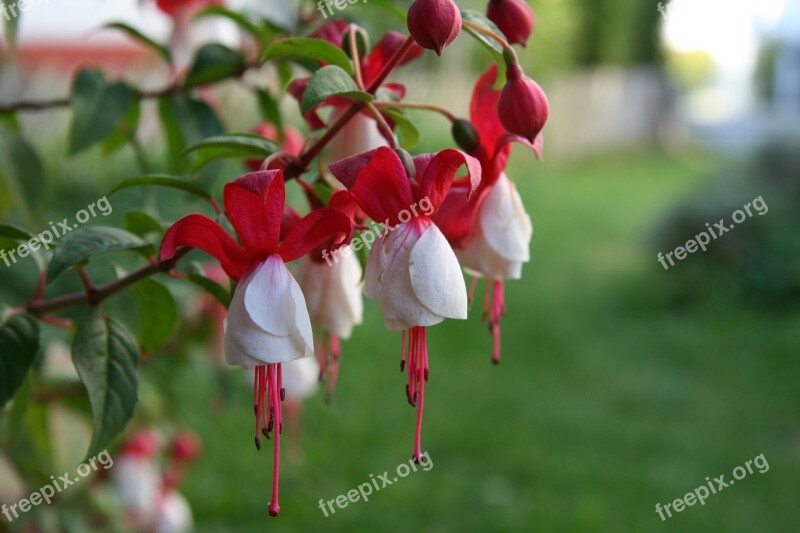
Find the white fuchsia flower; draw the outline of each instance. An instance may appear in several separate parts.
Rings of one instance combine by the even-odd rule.
[[[352,194],[363,211],[371,218],[392,229],[376,240],[370,253],[365,276],[365,294],[380,301],[388,330],[404,331],[400,369],[405,369],[408,356],[408,381],[406,389],[409,403],[418,408],[417,428],[413,458],[419,460],[421,456],[421,426],[424,397],[424,383],[428,377],[426,327],[440,323],[446,318],[466,319],[467,315],[467,293],[460,267],[454,252],[431,217],[442,203],[459,168],[466,164],[471,191],[476,189],[481,179],[480,163],[475,159],[457,150],[447,150],[414,158],[412,168],[407,169],[396,152],[388,148],[379,148],[373,151],[348,158],[331,165],[331,171]],[[424,203],[431,209],[421,208]]]
[[[241,246],[216,222],[205,216],[194,214],[183,218],[167,230],[162,243],[160,257],[163,262],[174,257],[179,246],[197,247],[216,257],[227,274],[238,283],[228,313],[225,336],[225,355],[229,364],[255,369],[254,399],[256,447],[261,448],[261,435],[270,438],[273,428],[275,436],[273,482],[273,496],[269,506],[270,515],[276,516],[279,511],[278,490],[280,435],[282,427],[281,402],[283,397],[281,364],[313,355],[313,339],[309,315],[302,292],[284,263],[300,258],[317,246],[333,238],[334,245],[349,241],[352,230],[350,218],[341,211],[325,208],[315,210],[295,224],[281,243],[281,226],[284,214],[285,196],[283,173],[279,169],[250,173],[224,186],[224,202],[227,215],[241,242]]]

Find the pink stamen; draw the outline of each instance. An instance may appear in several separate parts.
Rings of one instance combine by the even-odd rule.
[[[486,280],[484,287],[484,295],[483,318],[484,322],[489,319],[490,309],[492,298],[491,290],[491,286],[489,280]]]
[[[473,302],[478,283],[478,279],[477,277],[473,277],[470,286],[468,296],[468,306],[471,306],[472,301]]]
[[[329,404],[333,401],[333,395],[338,379],[340,363],[340,354],[341,348],[338,336],[331,334],[330,337],[330,345],[332,356],[332,361],[330,375],[327,390],[327,395],[326,399]]]
[[[494,296],[492,306],[490,321],[490,327],[493,337],[493,346],[492,361],[496,366],[500,361],[500,349],[501,345],[500,328],[500,319],[505,312],[504,291],[504,281],[499,279],[493,281],[494,289]]]
[[[273,408],[270,417],[274,416],[275,430],[274,452],[273,463],[273,477],[272,496],[269,506],[269,514],[273,517],[277,516],[280,510],[279,501],[279,483],[280,461],[280,438],[282,426],[281,415],[281,407],[279,395],[282,387],[282,378],[281,363],[268,365],[269,398]]]
[[[405,352],[406,342],[406,330],[403,330],[402,334],[401,349],[401,361],[400,365],[401,373],[403,372],[405,368],[406,356]]]

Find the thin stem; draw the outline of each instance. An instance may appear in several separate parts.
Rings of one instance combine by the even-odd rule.
[[[363,90],[365,88],[361,68],[361,60],[358,52],[357,37],[357,28],[353,25],[349,25],[349,46],[352,60],[354,65],[355,73],[355,80],[359,89]]]
[[[393,131],[380,112],[372,103],[367,103],[366,107],[375,120],[382,135],[388,142],[391,148],[397,148],[398,144]]]
[[[459,118],[446,109],[436,105],[432,104],[409,102],[395,102],[377,101],[372,103],[379,108],[400,108],[417,109],[431,111],[439,113],[452,122],[455,122]]]
[[[107,299],[140,281],[158,273],[166,273],[173,269],[182,258],[191,251],[191,248],[181,248],[172,259],[144,267],[112,282],[94,288],[94,298],[90,301],[89,295],[84,291],[57,297],[51,299],[34,301],[29,303],[24,307],[24,311],[33,315],[40,317],[55,311],[87,304],[98,305]]]
[[[462,25],[467,27],[473,30],[483,34],[499,42],[504,49],[513,51],[513,49],[509,43],[501,36],[494,32],[479,25],[472,22],[466,21],[462,21]]]
[[[261,65],[255,62],[252,62],[237,70],[210,82],[206,82],[201,84],[195,83],[173,83],[161,89],[150,91],[137,90],[135,94],[137,98],[141,100],[157,98],[168,95],[174,92],[185,92],[195,88],[201,85],[211,85],[232,79],[240,78],[245,72],[252,68],[257,68]],[[0,105],[0,113],[12,113],[20,111],[40,111],[70,106],[72,101],[70,97],[66,97],[57,99],[45,101],[20,101],[12,104]]]

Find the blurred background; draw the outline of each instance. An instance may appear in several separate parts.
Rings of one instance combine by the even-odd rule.
[[[267,518],[271,461],[252,447],[250,389],[241,371],[222,368],[211,314],[186,286],[168,285],[186,319],[172,341],[145,360],[136,428],[155,426],[167,434],[189,429],[203,445],[181,488],[193,510],[196,531],[404,530],[443,531],[797,531],[800,463],[800,28],[800,0],[534,0],[537,28],[522,57],[528,73],[543,85],[551,104],[543,164],[518,147],[509,168],[535,226],[531,255],[522,280],[508,283],[502,365],[490,365],[491,338],[474,308],[468,321],[448,321],[430,331],[431,376],[425,414],[424,442],[434,465],[326,518],[317,506],[396,466],[409,456],[416,413],[406,403],[397,369],[398,335],[385,330],[376,301],[366,301],[365,323],[343,346],[342,372],[333,405],[326,405],[321,392],[305,401],[299,431],[289,435],[283,469],[280,519]],[[162,87],[169,74],[150,53],[103,24],[122,20],[163,41],[168,37],[169,21],[147,2],[74,0],[31,6],[20,19],[18,50],[4,50],[0,70],[0,104],[66,97],[75,69],[92,65],[144,88]],[[141,169],[128,147],[105,156],[102,147],[67,156],[68,109],[18,114],[19,125],[41,154],[47,177],[25,222],[35,228],[71,215]],[[40,397],[24,438],[4,430],[0,464],[0,502],[14,503],[37,487],[36,481],[71,470],[81,461],[89,438],[85,398],[59,402]],[[474,79],[492,63],[486,51],[464,35],[439,60],[427,56],[394,76],[409,87],[408,100],[436,103],[466,117]],[[46,530],[88,531],[91,515],[112,505],[93,492],[101,478],[30,517]],[[662,523],[654,509],[677,498],[763,453],[770,466]],[[759,196],[768,207],[666,271],[657,259]],[[219,88],[226,131],[248,131],[257,104],[234,82]],[[386,13],[386,0],[371,0],[348,7],[342,15],[374,31],[405,30],[401,20]],[[14,305],[27,301],[35,284],[35,271],[20,264],[0,269],[0,300]],[[45,368],[61,384],[75,383],[63,333],[50,332]],[[139,138],[158,169],[165,148],[154,105],[143,106]],[[447,121],[421,113],[421,153],[452,145]],[[275,22],[290,24],[298,6],[277,0],[248,5]],[[233,163],[200,177],[217,190],[243,170]],[[168,221],[189,212],[189,204],[173,196],[157,199]],[[6,184],[0,180],[0,220],[19,221]],[[146,319],[132,311],[128,294],[109,302],[135,325]],[[208,35],[235,45],[235,28],[215,22]],[[136,195],[118,196],[113,202],[117,219],[140,200]],[[300,127],[296,104],[287,98],[283,103],[286,119]],[[274,83],[275,75],[259,71],[244,83]],[[460,7],[485,10],[485,2],[462,1]],[[59,281],[64,288],[80,286],[72,279]]]

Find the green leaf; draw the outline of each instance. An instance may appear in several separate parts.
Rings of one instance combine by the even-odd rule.
[[[221,6],[212,5],[199,12],[195,17],[196,19],[215,16],[226,18],[232,21],[236,24],[243,30],[252,35],[255,39],[263,44],[267,43],[273,32],[263,25],[259,24],[245,15],[228,9]]]
[[[185,85],[192,86],[203,85],[223,79],[244,71],[247,65],[245,56],[241,53],[217,43],[211,43],[203,46],[197,53],[185,81]]]
[[[130,109],[137,99],[136,91],[131,87],[123,82],[118,82],[108,85],[101,72],[93,70],[83,70],[78,73],[73,83],[71,99],[74,112],[70,129],[70,154],[74,154],[89,147],[114,133],[128,115]]]
[[[15,206],[19,208],[25,218],[29,217],[31,209],[40,204],[45,186],[44,168],[34,148],[15,131],[0,123],[0,175],[6,182],[13,196]]]
[[[137,305],[140,318],[140,329],[138,333],[138,338],[145,352],[149,354],[153,353],[169,339],[178,327],[180,318],[178,307],[170,291],[163,284],[151,279],[146,279],[131,287],[130,291]]]
[[[205,138],[223,133],[224,129],[214,110],[203,101],[193,99],[181,93],[174,93],[159,99],[159,113],[165,132],[170,159],[173,167],[177,170],[186,164],[180,159],[180,154],[187,145],[198,142]]]
[[[324,179],[320,178],[315,181],[313,185],[314,193],[317,198],[325,204],[327,205],[335,191],[328,181]]]
[[[337,96],[359,101],[368,102],[372,101],[373,96],[368,93],[359,90],[356,84],[347,72],[336,66],[330,65],[318,70],[313,76],[304,93],[301,108],[301,113],[306,114],[315,106],[330,97]]]
[[[137,370],[139,355],[135,341],[128,332],[120,323],[102,316],[98,312],[94,312],[79,324],[73,344],[72,359],[79,376],[87,391],[92,410],[93,433],[87,457],[92,457],[103,451],[106,447],[124,428],[132,416],[138,400],[138,377]]]
[[[168,47],[160,44],[151,38],[145,35],[135,28],[127,24],[120,22],[115,22],[106,25],[104,28],[111,29],[117,29],[126,33],[135,40],[153,49],[168,63],[172,63],[172,56]]]
[[[35,359],[39,349],[39,329],[37,321],[29,315],[17,314],[0,323],[0,407],[1,409],[23,383]]]
[[[160,236],[164,234],[164,229],[160,222],[144,211],[136,210],[125,212],[125,226],[126,230],[143,238],[152,233],[156,233]]]
[[[149,174],[127,179],[112,189],[108,196],[110,196],[121,190],[137,187],[148,186],[154,186],[170,188],[184,191],[204,199],[215,205],[214,200],[210,193],[198,185],[175,176],[160,174]]]
[[[494,59],[498,66],[498,84],[504,83],[506,67],[503,57],[503,48],[501,44],[494,39],[467,26],[462,26],[465,31],[478,41],[492,53]],[[461,13],[463,20],[479,25],[501,36],[505,37],[495,24],[480,12],[473,10],[462,10]]]
[[[370,0],[368,5],[376,7],[386,12],[400,21],[405,23],[407,19],[407,14],[405,10],[396,5],[396,3],[391,0]]]
[[[33,237],[23,229],[13,225],[7,224],[0,224],[0,238],[7,238],[12,239],[16,241],[27,241]]]
[[[393,109],[390,108],[382,110],[394,121],[397,127],[397,131],[398,139],[402,147],[408,150],[413,149],[419,141],[420,137],[420,133],[416,126],[410,121],[406,114],[399,109]]]
[[[312,60],[338,66],[350,75],[354,72],[350,60],[343,50],[327,41],[320,39],[296,37],[281,40],[274,43],[266,50],[261,59],[262,63],[275,59],[293,59]]]
[[[283,130],[283,124],[282,115],[278,103],[269,92],[261,89],[257,89],[256,94],[258,101],[260,111],[263,119],[267,122],[275,125],[277,131],[280,132]]]
[[[137,236],[117,228],[100,226],[93,226],[76,230],[68,234],[62,239],[61,244],[56,250],[48,268],[48,279],[52,281],[75,264],[88,260],[92,256],[100,253],[143,248],[147,244]]]
[[[227,308],[229,307],[231,300],[231,296],[228,290],[219,284],[207,278],[199,273],[190,273],[187,279],[191,282],[204,290],[216,299],[221,304]]]
[[[256,134],[242,133],[215,136],[201,141],[186,148],[181,155],[187,155],[191,153],[197,153],[192,168],[196,170],[213,161],[224,159],[236,159],[265,158],[279,151],[280,147],[276,143]]]
[[[115,131],[103,141],[103,153],[107,156],[112,154],[123,148],[127,144],[133,140],[138,127],[141,110],[141,104],[137,99],[130,107],[126,115],[118,125]]]

